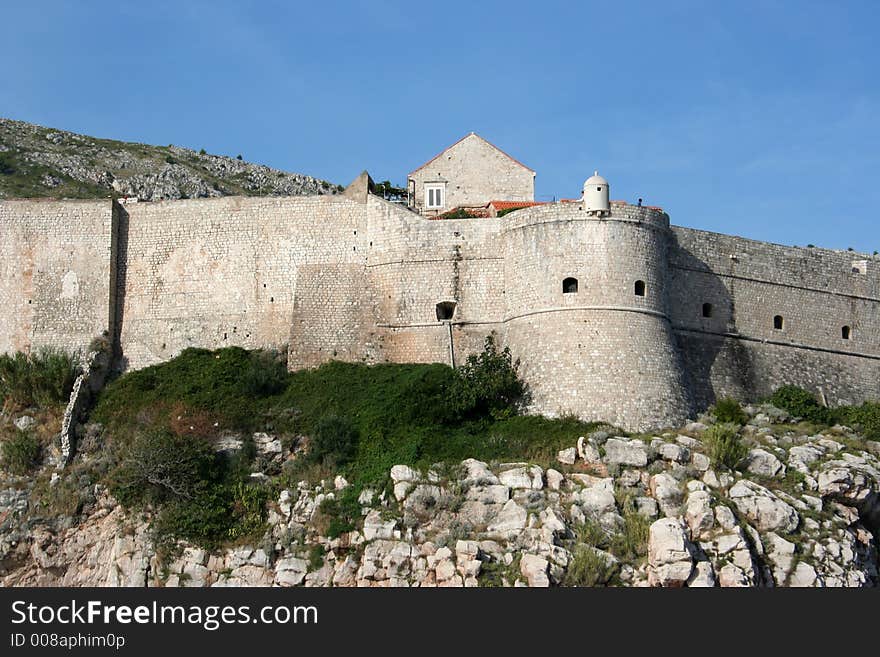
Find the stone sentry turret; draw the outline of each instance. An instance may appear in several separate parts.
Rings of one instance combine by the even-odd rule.
[[[609,185],[606,179],[598,174],[598,170],[595,170],[593,175],[585,181],[583,189],[583,208],[588,214],[600,217],[607,216],[611,214],[610,206]]]

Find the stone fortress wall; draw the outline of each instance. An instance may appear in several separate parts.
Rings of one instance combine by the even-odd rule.
[[[834,403],[880,398],[880,264],[876,257],[819,249],[790,248],[669,225],[668,216],[655,209],[612,204],[609,217],[589,216],[578,203],[556,203],[524,209],[498,219],[431,220],[370,194],[365,173],[340,196],[279,198],[225,198],[121,205],[108,201],[3,201],[0,210],[0,350],[8,352],[49,345],[76,350],[104,331],[114,337],[122,367],[139,368],[171,358],[187,347],[288,348],[290,369],[314,366],[332,359],[361,362],[462,362],[493,331],[518,359],[532,395],[531,410],[551,415],[571,413],[637,430],[677,424],[725,394],[751,401],[785,382],[805,386]],[[577,291],[563,289],[565,279],[577,279]],[[782,317],[782,328],[773,328],[775,315]]]

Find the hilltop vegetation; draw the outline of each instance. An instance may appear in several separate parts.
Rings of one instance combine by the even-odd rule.
[[[41,197],[94,199],[123,196],[151,200],[241,195],[250,196],[332,194],[341,191],[341,187],[306,175],[286,172],[246,162],[241,158],[210,154],[172,145],[156,146],[96,138],[7,119],[0,118],[0,199]]]

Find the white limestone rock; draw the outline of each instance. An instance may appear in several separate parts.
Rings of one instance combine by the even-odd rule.
[[[785,475],[785,468],[781,461],[773,454],[763,449],[757,448],[749,451],[746,460],[746,467],[749,473],[770,478]]]
[[[781,531],[787,533],[794,531],[798,527],[799,517],[795,509],[764,487],[751,481],[741,480],[732,487],[729,492],[729,497],[739,511],[747,517],[759,531]]]
[[[642,467],[646,466],[649,460],[649,452],[648,447],[641,440],[629,440],[621,438],[609,438],[604,444],[605,452],[604,461],[609,464],[625,465],[638,467]]]
[[[520,564],[520,572],[527,582],[529,587],[549,587],[550,583],[548,573],[549,563],[546,558],[531,554],[524,554],[521,559]]]
[[[675,518],[663,518],[653,522],[649,529],[648,552],[648,582],[650,586],[661,587],[679,587],[684,586],[691,576],[694,566],[690,543],[687,536],[687,529],[681,519]]]

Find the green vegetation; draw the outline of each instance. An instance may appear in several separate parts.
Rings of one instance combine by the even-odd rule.
[[[852,425],[856,424],[860,426],[862,432],[865,437],[871,440],[880,441],[880,402],[865,402],[863,405],[857,406],[846,407],[842,414],[843,418],[845,422]]]
[[[0,395],[3,407],[6,411],[30,407],[49,408],[54,406],[66,404],[77,375],[77,368],[73,357],[63,352],[46,348],[28,355],[18,352],[13,355],[0,354]]]
[[[40,454],[40,445],[32,434],[28,432],[16,431],[13,435],[4,439],[0,445],[0,465],[6,470],[16,475],[25,475],[32,471],[38,463]]]
[[[214,546],[225,540],[258,535],[263,529],[266,517],[265,504],[268,499],[268,491],[264,486],[247,484],[245,464],[215,453],[209,442],[199,438],[174,435],[168,431],[139,432],[128,444],[118,446],[117,465],[108,475],[108,482],[114,495],[126,506],[135,507],[151,506],[161,510],[154,526],[161,543],[174,538],[183,538],[205,546]]]
[[[818,424],[828,424],[833,422],[833,414],[829,409],[819,404],[813,394],[801,388],[791,385],[786,385],[776,389],[768,400],[771,404],[793,415]]]
[[[787,385],[778,388],[768,400],[773,405],[786,411],[792,415],[813,423],[821,425],[830,425],[840,423],[851,425],[858,425],[866,438],[873,440],[880,440],[880,402],[866,402],[858,406],[842,406],[834,408],[822,406],[811,392],[795,386]]]
[[[707,448],[709,458],[713,466],[717,468],[722,467],[733,471],[748,453],[748,448],[741,441],[738,431],[737,425],[730,423],[721,423],[709,427],[703,434],[702,439]]]
[[[727,397],[718,400],[715,405],[711,408],[711,412],[719,422],[743,425],[747,423],[749,418],[739,403],[734,398]]]
[[[470,357],[458,371],[443,365],[368,365],[332,362],[315,369],[289,373],[280,354],[231,348],[214,351],[190,348],[171,361],[126,374],[107,385],[91,416],[106,427],[106,452],[115,463],[108,478],[116,496],[124,504],[162,509],[155,526],[163,533],[210,545],[258,530],[263,520],[255,499],[264,488],[247,483],[252,450],[242,449],[234,460],[213,453],[213,440],[224,434],[270,431],[289,444],[298,436],[307,436],[308,450],[284,467],[284,477],[297,481],[317,472],[322,478],[342,473],[353,485],[323,503],[319,511],[331,537],[352,530],[361,519],[357,496],[364,486],[386,488],[390,467],[400,462],[425,469],[439,463],[459,463],[462,459],[550,461],[558,450],[598,425],[571,418],[554,419],[516,415],[517,405],[526,393],[507,350],[499,350],[490,337],[482,353]]]

